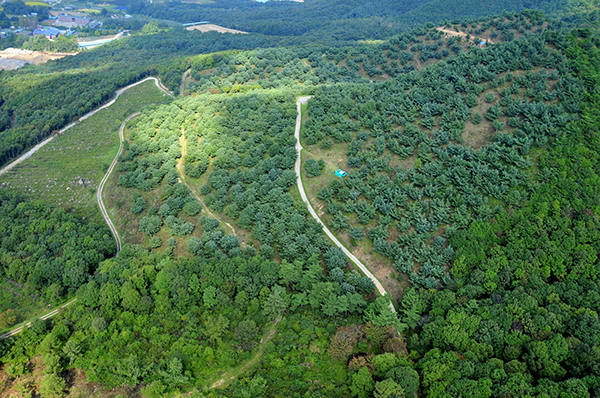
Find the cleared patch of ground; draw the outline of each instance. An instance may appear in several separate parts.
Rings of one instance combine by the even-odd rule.
[[[220,33],[246,34],[249,32],[247,32],[233,29],[223,27],[218,25],[210,24],[205,24],[201,25],[198,25],[185,28],[189,31],[197,30],[203,33],[211,31],[216,31]]]
[[[28,63],[41,64],[51,60],[64,58],[64,57],[79,54],[77,53],[50,53],[37,51],[33,51],[15,48],[8,48],[0,52],[0,70],[11,70],[19,68]]]
[[[69,369],[59,375],[67,382],[63,397],[68,398],[120,398],[125,397],[136,398],[140,397],[140,387],[131,387],[117,388],[109,390],[104,389],[101,385],[88,382],[85,372],[78,369]],[[6,372],[6,366],[0,369],[0,396],[4,398],[40,397],[39,385],[45,375],[44,369],[45,367],[42,362],[41,356],[33,358],[26,366],[26,373],[16,378],[9,377]]]
[[[130,114],[149,104],[170,101],[169,97],[158,89],[153,81],[148,81],[126,91],[111,107],[103,109],[79,124],[59,135],[33,155],[0,177],[0,185],[3,189],[16,191],[33,199],[49,201],[57,205],[68,205],[89,210],[95,217],[99,215],[95,193],[98,185],[118,150],[119,144],[118,131],[121,122]]]

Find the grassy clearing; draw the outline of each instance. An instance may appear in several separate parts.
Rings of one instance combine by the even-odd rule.
[[[327,205],[324,201],[317,199],[318,192],[331,184],[332,181],[338,178],[334,173],[336,169],[340,168],[348,172],[347,159],[348,144],[344,143],[333,144],[330,149],[324,149],[316,145],[304,145],[301,158],[302,164],[301,171],[303,184],[307,196],[316,212],[324,223],[329,226],[333,217],[325,211]],[[372,242],[366,237],[361,241],[355,241],[348,235],[348,230],[340,231],[333,230],[329,227],[341,243],[368,268],[395,300],[400,299],[408,286],[407,280],[400,281],[396,278],[397,274],[390,259],[385,257],[374,251]],[[307,177],[304,167],[304,163],[308,158],[323,159],[326,164],[324,171],[320,176],[311,178]],[[308,118],[307,109],[302,107],[302,118],[303,124]],[[363,226],[365,232],[378,224],[374,220],[368,225]],[[360,225],[352,215],[348,221],[350,225]],[[395,231],[390,231],[392,235]]]
[[[0,334],[13,328],[32,317],[41,315],[51,310],[51,305],[47,302],[45,297],[40,297],[40,292],[33,290],[26,285],[4,279],[0,284],[0,313],[5,313],[8,308],[13,311],[12,315],[15,316],[15,322],[9,327],[0,330]]]
[[[104,109],[58,136],[39,151],[0,178],[0,184],[6,189],[17,191],[37,200],[43,200],[59,205],[70,205],[95,213],[94,217],[100,220],[96,202],[95,193],[98,185],[118,150],[119,145],[118,132],[121,121],[130,114],[150,104],[171,101],[170,97],[158,90],[153,81],[148,81],[126,91],[111,107]]]
[[[27,5],[30,6],[39,6],[52,7],[48,3],[36,1],[29,1],[24,3]]]

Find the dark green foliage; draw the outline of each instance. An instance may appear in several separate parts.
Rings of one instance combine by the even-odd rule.
[[[411,367],[407,366],[400,366],[392,369],[388,371],[384,376],[388,379],[393,379],[399,385],[403,388],[406,395],[409,396],[413,395],[419,388],[419,376],[418,372]]]
[[[139,225],[140,230],[147,235],[153,235],[157,233],[160,229],[162,227],[163,223],[162,219],[159,216],[156,215],[144,217],[140,220]]]
[[[510,17],[512,12],[518,12],[530,7],[549,13],[564,10],[567,3],[550,0],[530,4],[506,0],[496,2],[485,7],[480,6],[476,3],[467,3],[456,1],[425,0],[416,2],[408,0],[363,1],[359,0],[341,1],[316,0],[301,6],[284,2],[269,2],[260,5],[230,0],[225,0],[217,3],[201,5],[183,3],[174,8],[165,3],[149,3],[140,1],[126,2],[128,12],[144,14],[156,18],[174,20],[184,23],[190,21],[209,20],[213,23],[267,35],[290,36],[301,36],[305,42],[315,42],[327,43],[336,38],[350,40],[374,38],[384,38],[426,24],[431,25],[459,18],[467,19],[500,14],[504,12]]]
[[[202,209],[201,204],[196,201],[193,201],[186,203],[183,208],[183,211],[190,216],[194,216],[199,213]]]
[[[315,177],[321,175],[322,172],[325,166],[325,162],[321,159],[317,160],[311,158],[306,160],[304,164],[304,168],[308,177]]]
[[[581,99],[581,84],[570,76],[563,53],[550,49],[560,38],[546,32],[484,49],[472,48],[440,63],[378,83],[318,87],[308,104],[309,116],[301,132],[309,145],[328,138],[340,142],[349,142],[348,161],[359,170],[318,192],[317,198],[327,203],[326,212],[332,215],[328,224],[334,230],[344,230],[349,227],[354,239],[360,238],[359,225],[369,226],[368,235],[375,251],[393,261],[398,271],[409,275],[411,284],[436,289],[447,274],[445,264],[454,258],[454,248],[445,241],[474,220],[490,220],[503,204],[516,205],[526,200],[529,190],[529,169],[533,164],[527,157],[532,149],[543,147],[557,139],[569,121],[574,119]],[[497,135],[491,144],[476,150],[462,145],[464,128],[471,115],[470,108],[484,101],[483,93],[495,86],[501,95],[501,101],[489,90],[484,100],[493,103],[484,116],[492,122]],[[557,80],[556,87],[572,87],[568,94],[561,95],[558,103],[535,96],[545,90],[551,74]],[[529,64],[540,69],[523,73],[508,82],[502,73],[530,68]],[[393,169],[389,164],[413,156],[414,162]],[[516,118],[511,131],[504,132],[505,119]],[[563,65],[553,71],[544,69],[548,62]],[[472,119],[475,124],[483,122],[482,116],[476,112]],[[404,34],[402,40],[410,40]]]
[[[133,214],[138,214],[145,210],[148,206],[147,202],[146,201],[142,196],[137,193],[134,193],[133,200],[133,202],[131,206],[131,210]]]
[[[263,50],[196,57],[168,69],[171,87],[190,65],[198,94],[146,112],[132,122],[130,140],[121,160],[119,185],[132,190],[134,211],[153,251],[126,244],[118,258],[104,261],[96,274],[69,272],[46,288],[47,295],[58,296],[76,284],[78,301],[55,320],[57,324],[49,335],[39,323],[0,347],[8,376],[23,374],[30,357],[41,353],[48,372],[59,372],[71,363],[84,370],[90,382],[111,388],[144,384],[143,395],[161,397],[204,386],[222,376],[223,369],[241,369],[260,339],[274,339],[261,347],[252,374],[240,376],[221,392],[225,396],[356,396],[360,397],[427,396],[592,396],[598,392],[599,280],[598,183],[597,41],[549,31],[484,48],[463,48],[433,30],[424,29],[420,37],[406,33],[388,42],[351,47]],[[354,172],[319,192],[335,230],[348,230],[354,241],[368,235],[376,252],[386,257],[416,288],[406,290],[395,317],[385,297],[366,303],[363,296],[376,297],[373,281],[349,269],[345,255],[326,240],[319,226],[289,191],[294,184],[296,91],[282,88],[299,84],[312,96],[302,137],[308,145],[348,146],[348,163]],[[186,186],[180,183],[176,165],[182,154],[181,142],[186,142],[185,174],[208,181],[201,191],[208,207],[251,236],[252,243],[224,234],[217,219],[195,216],[201,210]],[[461,135],[473,107],[487,102],[494,105],[484,114],[498,132],[487,146],[474,150],[463,145]],[[12,272],[27,271],[38,257],[30,250],[32,231],[16,239],[2,238],[3,259],[21,257]],[[507,37],[526,25],[538,25],[536,13],[484,21]],[[192,6],[131,5],[176,14]],[[138,189],[159,198],[142,218],[147,203],[134,193]],[[249,4],[242,7],[272,10],[298,6],[293,4]],[[61,393],[61,380],[49,379],[45,394]],[[156,235],[164,223],[173,235],[164,246]],[[164,36],[159,49],[186,43]],[[366,22],[360,9],[351,8],[357,14],[344,23]],[[131,41],[141,48],[155,44],[150,34],[147,42]],[[361,74],[386,81],[366,84]],[[305,170],[324,168],[306,161]],[[68,238],[81,245],[75,232]],[[464,30],[482,30],[474,23]],[[69,248],[56,258],[70,256]]]
[[[566,52],[574,71],[581,76],[588,91],[580,119],[569,124],[565,130],[537,160],[537,171],[530,185],[535,187],[527,202],[512,201],[507,211],[502,210],[489,221],[473,221],[467,230],[457,232],[450,243],[457,249],[450,273],[455,279],[453,291],[434,292],[423,290],[406,294],[402,305],[407,319],[419,319],[408,347],[422,354],[417,366],[422,376],[424,393],[430,396],[454,394],[470,386],[484,396],[531,395],[551,395],[594,396],[600,357],[589,349],[598,346],[600,323],[597,312],[588,310],[599,306],[598,261],[600,226],[597,214],[590,209],[596,208],[599,181],[597,128],[600,124],[596,86],[588,84],[598,78],[599,51],[589,41],[573,36]],[[582,48],[587,48],[585,57],[580,56]]]
[[[54,303],[60,301],[64,293],[73,293],[95,271],[99,263],[114,253],[115,244],[112,236],[107,228],[82,219],[79,214],[39,202],[29,202],[19,196],[5,194],[0,196],[0,255],[3,259],[0,268],[0,276],[12,284],[11,289],[30,290],[31,294],[44,295]],[[6,301],[0,307],[0,313],[9,308],[19,308]],[[16,313],[18,322],[23,320],[20,311]]]

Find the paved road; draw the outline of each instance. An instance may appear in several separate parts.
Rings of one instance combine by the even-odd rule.
[[[333,242],[337,246],[342,249],[348,258],[355,263],[368,278],[372,280],[380,294],[383,296],[387,293],[382,285],[378,280],[361,261],[352,254],[335,236],[320,219],[307,197],[304,189],[301,177],[301,151],[303,148],[300,143],[301,111],[301,105],[306,103],[312,97],[300,97],[297,101],[297,116],[295,130],[296,145],[295,147],[298,154],[295,164],[295,170],[297,177],[297,183],[302,200],[307,204],[309,211],[313,218],[322,225],[324,231]],[[390,305],[392,312],[397,312],[396,311],[391,302]]]
[[[76,121],[59,130],[58,134],[61,134],[82,121],[97,113],[97,112],[110,106],[118,99],[120,95],[130,88],[149,80],[154,80],[157,87],[162,91],[173,97],[173,93],[166,89],[158,79],[154,77],[149,77],[116,91],[115,97],[110,101],[98,108],[86,114]],[[36,152],[55,138],[55,135],[52,135],[12,162],[0,170],[0,176],[4,174],[22,162],[30,157]]]

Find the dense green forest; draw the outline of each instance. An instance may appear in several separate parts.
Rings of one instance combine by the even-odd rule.
[[[177,94],[185,71],[191,76],[180,97],[168,104],[148,107],[127,124],[124,147],[116,168],[117,210],[127,212],[127,229],[135,230],[141,244],[125,244],[117,257],[110,231],[93,223],[75,207],[62,208],[12,195],[0,196],[0,276],[7,291],[36,296],[29,305],[54,305],[73,295],[78,300],[50,321],[35,320],[22,334],[0,341],[1,393],[41,368],[38,380],[20,384],[20,395],[59,397],[73,392],[75,368],[84,371],[86,380],[122,396],[265,397],[593,397],[600,394],[600,351],[599,218],[600,37],[591,29],[567,29],[537,12],[505,13],[502,17],[444,24],[445,33],[431,26],[400,33],[393,23],[372,36],[350,37],[341,33],[383,21],[424,16],[437,2],[396,3],[388,8],[346,1],[329,28],[337,43],[304,45],[299,24],[320,22],[331,12],[316,0],[294,18],[267,26],[271,16],[299,5],[226,1],[200,7],[186,3],[129,3],[137,12],[174,20],[195,9],[198,19],[245,12],[236,28],[260,31],[266,35],[220,35],[175,30],[132,38],[53,63],[2,74],[3,163],[67,123],[100,105],[117,89],[146,75],[157,75]],[[296,98],[311,95],[302,115],[303,181],[324,222],[351,249],[365,249],[402,287],[391,296],[379,296],[372,281],[355,270],[340,248],[333,246],[300,198],[294,173]],[[0,329],[28,317],[13,310],[19,299],[8,293],[0,300]],[[547,2],[538,7],[553,13],[569,3]],[[353,44],[350,40],[380,35],[386,40]],[[329,167],[341,165],[349,176],[336,178]],[[478,17],[458,8],[457,14],[438,18]],[[517,10],[531,5],[510,3]]]
[[[67,295],[73,295],[82,284],[86,283],[89,275],[94,273],[99,263],[115,253],[115,244],[112,236],[107,228],[87,221],[79,214],[60,208],[54,208],[42,202],[30,202],[19,196],[4,194],[0,198],[0,240],[1,244],[0,255],[1,262],[0,273],[2,292],[0,303],[0,317],[0,330],[27,319],[29,307],[27,296],[32,296],[33,305],[41,303],[49,306],[59,304]]]
[[[370,1],[352,0],[309,0],[301,4],[293,2],[273,1],[262,3],[239,0],[225,0],[199,6],[195,4],[178,1],[155,2],[151,3],[137,0],[122,2],[130,12],[187,23],[207,20],[211,22],[228,27],[267,35],[290,36],[300,36],[321,42],[333,38],[339,40],[383,39],[428,23],[438,24],[445,21],[474,19],[509,12],[519,12],[526,9],[536,9],[547,14],[563,10],[567,5],[567,1],[498,1],[482,3],[477,1],[401,0]]]

